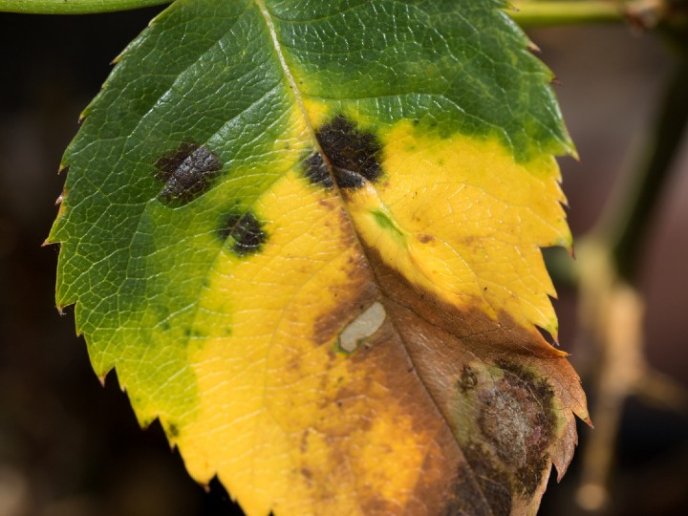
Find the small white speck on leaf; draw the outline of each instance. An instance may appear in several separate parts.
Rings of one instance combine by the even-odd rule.
[[[339,339],[339,346],[344,352],[349,353],[354,352],[362,342],[376,333],[383,324],[386,317],[386,310],[380,302],[375,302],[348,325],[345,328],[340,334]]]

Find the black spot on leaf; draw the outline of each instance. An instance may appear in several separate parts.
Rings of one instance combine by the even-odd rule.
[[[347,119],[343,116],[339,115],[330,122],[324,125],[318,130],[316,135],[322,149],[330,163],[338,186],[342,188],[355,188],[363,186],[366,180],[373,182],[379,178],[382,172],[380,162],[382,147],[375,135],[369,132],[360,131]]]
[[[334,184],[330,173],[325,162],[319,152],[312,152],[304,161],[304,173],[307,179],[313,184],[321,185],[327,188],[331,188]]]
[[[234,253],[239,256],[245,256],[259,252],[266,240],[268,235],[264,230],[262,224],[250,210],[242,213],[238,212],[231,212],[224,217],[223,221],[218,233],[220,237],[223,241],[230,241],[231,248]]]
[[[182,143],[178,149],[160,158],[155,165],[157,170],[156,177],[165,183],[159,197],[163,202],[174,205],[183,205],[200,196],[208,190],[221,169],[221,163],[215,154],[205,147],[190,143]]]
[[[467,365],[464,365],[460,378],[458,381],[458,386],[462,393],[466,394],[465,393],[469,391],[474,389],[477,385],[478,381],[477,375],[473,368]]]

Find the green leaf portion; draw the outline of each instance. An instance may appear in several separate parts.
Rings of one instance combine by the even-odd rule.
[[[102,375],[117,364],[121,380],[129,389],[144,420],[154,416],[147,408],[151,398],[170,376],[177,377],[164,394],[165,412],[178,415],[188,412],[189,392],[193,392],[193,379],[188,370],[185,348],[195,335],[196,303],[221,244],[213,232],[229,206],[249,205],[282,171],[269,169],[270,157],[259,175],[245,165],[274,150],[274,142],[285,132],[290,98],[262,18],[251,2],[190,1],[177,3],[160,15],[142,35],[129,46],[99,95],[84,112],[85,123],[65,154],[63,165],[69,168],[64,205],[66,216],[58,219],[49,239],[62,243],[58,271],[57,304],[63,306],[77,302],[76,315],[78,331],[86,335],[95,369]],[[211,149],[223,166],[223,181],[208,194],[185,205],[171,208],[160,202],[161,182],[156,177],[156,162],[190,141]]]
[[[343,0],[328,2],[309,0],[298,2],[283,0],[268,3],[289,65],[304,79],[298,86],[304,96],[351,107],[373,119],[391,123],[406,118],[416,120],[422,125],[444,136],[456,132],[480,136],[496,136],[513,151],[520,162],[542,154],[561,154],[573,151],[573,145],[564,128],[559,110],[551,88],[544,86],[554,78],[550,71],[530,54],[528,39],[505,14],[506,3],[501,0],[465,0],[385,1]]]

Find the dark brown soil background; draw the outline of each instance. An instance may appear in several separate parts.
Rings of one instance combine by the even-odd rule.
[[[157,423],[145,431],[139,430],[127,401],[111,375],[103,389],[90,369],[84,343],[75,337],[71,313],[61,318],[54,307],[53,292],[57,247],[41,247],[55,214],[54,202],[64,180],[56,175],[61,153],[77,129],[77,115],[98,90],[109,71],[109,61],[133,38],[157,10],[150,9],[129,13],[76,17],[47,17],[0,14],[0,516],[157,516],[234,514],[236,510],[217,482],[207,493],[189,478],[177,453],[171,452]],[[581,155],[581,162],[563,159],[564,185],[571,204],[570,221],[577,236],[593,225],[621,171],[633,162],[651,119],[657,95],[672,63],[668,54],[652,36],[634,34],[623,26],[540,30],[531,34],[561,82],[557,89],[566,118]],[[644,254],[642,288],[648,300],[647,327],[649,359],[653,365],[688,387],[688,148],[686,144],[666,189],[662,210],[655,214]],[[632,398],[624,409],[609,515],[688,515],[688,419],[680,415],[649,407]],[[580,514],[573,500],[578,471],[576,460],[561,486],[553,483],[544,499],[541,515]],[[563,347],[576,354],[575,292],[562,288],[559,303]],[[583,442],[591,430],[580,428]]]

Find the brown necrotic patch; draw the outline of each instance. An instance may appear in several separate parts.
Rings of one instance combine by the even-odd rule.
[[[466,462],[459,467],[453,490],[448,499],[444,512],[445,516],[480,516],[484,515],[497,516],[507,516],[512,513],[513,498],[511,485],[508,474],[502,471],[486,449],[478,443],[470,442],[462,451]]]
[[[264,229],[263,224],[255,215],[251,210],[243,212],[233,211],[224,216],[222,223],[218,231],[218,235],[224,241],[228,242],[235,255],[242,256],[246,256],[259,252],[263,245],[267,240],[268,236]]]
[[[319,128],[316,135],[322,150],[330,164],[335,181],[340,188],[357,188],[363,186],[366,181],[374,182],[379,178],[382,172],[380,164],[382,147],[376,136],[372,133],[360,130],[349,120],[340,114],[330,122]]]
[[[181,144],[176,150],[160,158],[156,163],[156,178],[165,183],[159,197],[166,204],[183,205],[198,197],[207,191],[217,176],[221,168],[221,163],[217,156],[206,147],[187,142]]]
[[[499,459],[515,470],[515,479],[520,491],[527,495],[532,495],[539,485],[545,472],[549,466],[548,449],[555,436],[556,426],[556,418],[553,405],[554,394],[548,383],[516,364],[504,360],[496,362],[503,372],[502,378],[496,381],[494,389],[481,392],[480,397],[482,406],[478,420],[480,430],[493,447]]]
[[[472,482],[479,482],[480,491],[497,490],[488,496],[496,504],[490,511],[497,514],[515,513],[537,504],[542,484],[549,472],[550,460],[562,439],[576,439],[560,435],[562,393],[551,385],[565,385],[573,390],[578,385],[568,363],[533,331],[521,327],[502,312],[497,322],[479,309],[459,310],[445,303],[430,292],[420,289],[384,263],[377,252],[368,248],[367,255],[382,288],[385,307],[399,332],[404,335],[404,342],[415,368],[451,427],[458,443],[471,467],[454,482],[455,501],[446,508],[449,514],[480,514],[479,508],[460,501],[459,493],[473,492]]]

